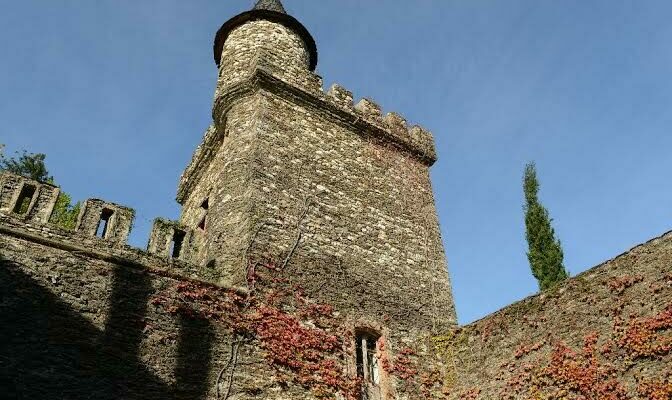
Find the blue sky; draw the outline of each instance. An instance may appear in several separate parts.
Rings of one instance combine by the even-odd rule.
[[[567,267],[574,275],[672,228],[672,134],[672,25],[670,0],[319,0],[284,0],[286,8],[307,26],[317,41],[320,58],[318,69],[328,87],[335,81],[352,90],[356,97],[372,97],[387,111],[397,111],[435,133],[440,159],[431,172],[460,322],[472,321],[537,291],[525,255],[521,178],[525,162],[537,161],[543,202],[549,209],[565,251]],[[136,208],[138,217],[131,244],[144,248],[151,222],[156,216],[177,217],[180,209],[174,200],[177,180],[210,121],[210,111],[217,71],[211,53],[213,35],[224,21],[253,4],[248,0],[152,1],[106,0],[2,1],[0,36],[3,40],[0,68],[0,140],[10,152],[21,149],[47,153],[49,169],[63,188],[76,198],[99,197]]]

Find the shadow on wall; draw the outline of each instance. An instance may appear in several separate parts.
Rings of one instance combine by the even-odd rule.
[[[178,357],[175,373],[176,381],[174,386],[164,383],[141,363],[139,351],[143,333],[143,323],[152,289],[150,275],[128,268],[116,267],[110,312],[103,333],[56,296],[21,271],[18,265],[0,258],[0,391],[2,399],[65,399],[69,400],[98,399],[201,399],[207,396],[211,348],[214,336],[212,327],[205,321],[181,319],[177,353]]]

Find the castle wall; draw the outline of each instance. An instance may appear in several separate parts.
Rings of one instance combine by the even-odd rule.
[[[556,288],[509,306],[477,322],[460,328],[455,335],[444,336],[441,347],[445,357],[454,357],[456,374],[448,384],[452,398],[471,393],[470,399],[580,399],[664,399],[672,395],[672,250],[672,233],[668,233],[569,280]]]
[[[214,328],[194,321],[180,320],[159,312],[150,303],[151,297],[163,287],[174,284],[174,278],[149,272],[144,266],[168,269],[168,263],[138,251],[120,249],[110,252],[109,242],[43,226],[35,226],[27,231],[22,223],[3,216],[0,220],[2,231],[0,238],[0,312],[2,319],[0,334],[0,378],[3,395],[16,399],[89,399],[131,399],[188,398],[208,391],[210,370],[227,349],[217,347],[216,342],[225,342]]]
[[[60,189],[52,185],[35,182],[4,172],[0,172],[0,212],[9,213],[14,213],[31,222],[47,222],[51,214],[60,192]]]
[[[288,384],[282,389],[273,378],[273,372],[257,346],[244,346],[236,354],[236,368],[229,370],[233,342],[229,330],[220,322],[171,311],[161,305],[161,299],[188,283],[201,290],[213,290],[225,297],[226,290],[188,277],[201,275],[199,269],[190,264],[146,253],[139,250],[111,245],[109,241],[59,229],[48,225],[28,225],[22,220],[0,214],[0,384],[3,399],[128,399],[147,400],[180,399],[217,399],[215,387],[220,382],[220,400],[228,390],[227,379],[233,377],[229,399],[313,398],[310,390]]]

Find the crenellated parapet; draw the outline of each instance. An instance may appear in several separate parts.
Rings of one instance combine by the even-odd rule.
[[[333,84],[328,91],[327,94],[330,99],[336,106],[352,111],[354,111],[354,106],[353,94],[352,92],[337,84]]]
[[[406,119],[396,112],[383,113],[382,108],[372,100],[364,98],[355,103],[353,93],[340,85],[334,84],[325,92],[322,77],[306,69],[287,69],[273,52],[259,48],[254,55],[236,61],[237,74],[235,80],[220,80],[215,96],[212,115],[215,126],[225,126],[228,112],[239,100],[253,96],[261,90],[277,94],[284,98],[289,99],[346,127],[354,134],[386,143],[410,155],[428,166],[433,165],[437,159],[433,135],[426,129],[417,125],[409,126]],[[177,198],[178,202],[182,203],[190,191],[194,183],[213,157],[214,152],[207,150],[216,148],[226,133],[213,128],[208,131],[201,146],[206,151],[198,151],[182,176]],[[245,72],[239,72],[243,65]]]
[[[48,222],[60,192],[59,188],[53,185],[42,183],[9,173],[0,173],[0,212],[11,214],[31,222],[42,223]]]
[[[96,236],[102,239],[117,245],[125,245],[131,230],[135,213],[133,209],[127,207],[97,199],[88,199],[84,203],[80,212],[75,230],[76,231],[86,236]]]
[[[332,104],[354,113],[376,129],[372,130],[380,138],[391,142],[409,151],[417,156],[423,161],[431,165],[436,161],[436,154],[433,136],[429,131],[417,125],[409,127],[405,118],[396,112],[390,112],[384,115],[380,106],[371,99],[365,98],[354,104],[352,92],[334,83],[327,93],[327,97]]]
[[[19,218],[29,223],[45,224],[49,222],[60,193],[60,189],[54,185],[43,183],[3,171],[0,175],[0,213],[8,214],[15,218]],[[133,209],[98,199],[89,199],[82,204],[75,228],[75,232],[88,237],[96,237],[117,245],[126,245],[135,214]]]
[[[381,107],[371,99],[363,98],[355,104],[352,92],[337,84],[332,85],[328,91],[324,91],[322,78],[313,72],[305,69],[288,70],[280,61],[274,53],[264,49],[259,49],[254,56],[249,59],[245,79],[226,85],[219,85],[212,114],[215,121],[222,117],[235,98],[249,94],[259,87],[272,91],[281,92],[311,105],[314,110],[330,114],[340,121],[356,126],[355,132],[381,139],[407,151],[429,165],[433,164],[437,158],[433,135],[427,130],[417,125],[408,126],[406,119],[396,112],[390,112],[384,115]]]
[[[43,183],[3,171],[0,175],[0,212],[30,223],[44,224],[49,222],[60,192],[59,188],[51,184]],[[78,216],[75,232],[88,237],[96,237],[117,245],[125,245],[131,229],[135,211],[127,207],[97,199],[89,199],[84,202]]]
[[[172,221],[161,218],[157,218],[154,222],[147,247],[148,252],[162,257],[181,260],[189,260],[192,250],[192,246],[193,230],[175,221]]]
[[[53,185],[43,183],[3,171],[0,175],[0,234],[5,230],[14,232],[18,229],[28,231],[37,238],[41,238],[50,243],[54,241],[65,242],[88,249],[98,255],[102,249],[117,252],[119,259],[127,258],[135,260],[142,259],[144,263],[160,259],[163,266],[167,260],[176,269],[189,272],[190,276],[202,276],[197,273],[198,267],[191,263],[191,255],[197,250],[193,244],[193,230],[176,222],[161,218],[156,219],[153,226],[146,251],[139,250],[128,245],[127,241],[133,225],[135,211],[131,208],[99,199],[89,199],[83,202],[74,230],[68,230],[51,223],[50,219],[60,192],[59,188]]]

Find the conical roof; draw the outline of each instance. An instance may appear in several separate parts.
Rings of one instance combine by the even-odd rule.
[[[253,9],[256,10],[265,10],[277,12],[281,13],[286,14],[286,11],[283,6],[280,0],[259,0],[256,4]]]
[[[312,36],[304,26],[297,20],[288,14],[280,0],[258,0],[253,8],[234,17],[227,21],[219,30],[216,35],[213,49],[215,62],[219,66],[220,61],[225,42],[230,32],[237,27],[254,20],[265,20],[281,24],[292,30],[301,37],[309,52],[309,70],[314,71],[316,67],[318,57],[316,44]]]

